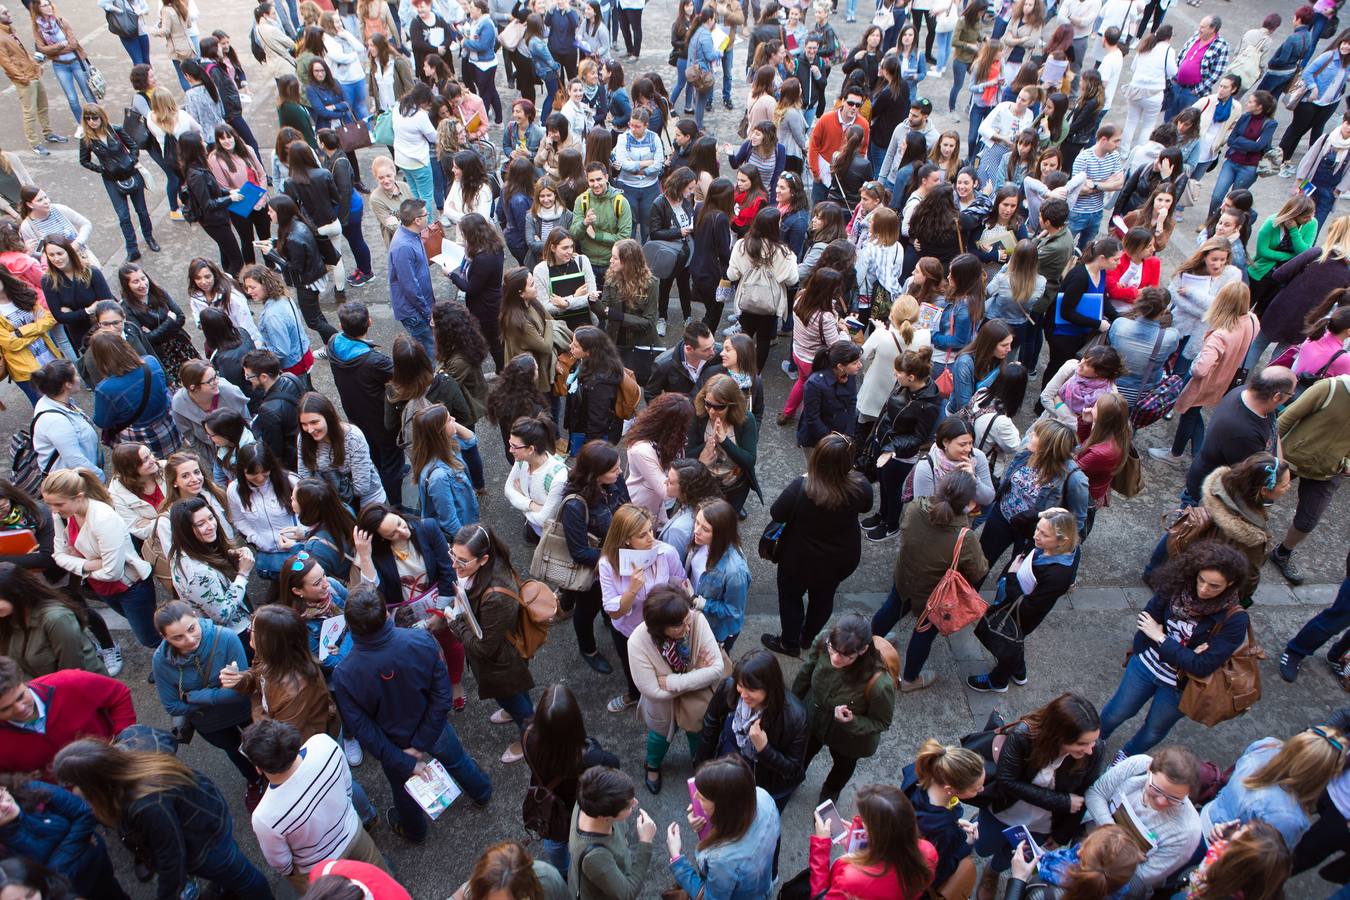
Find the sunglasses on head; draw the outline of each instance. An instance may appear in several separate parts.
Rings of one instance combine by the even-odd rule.
[[[312,556],[306,551],[301,551],[295,554],[294,560],[291,564],[291,571],[298,572],[304,568],[305,564]]]

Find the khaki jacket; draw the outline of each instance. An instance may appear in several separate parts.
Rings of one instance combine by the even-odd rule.
[[[299,731],[303,741],[320,732],[336,737],[341,729],[335,704],[321,676],[309,679],[281,678],[268,678],[255,667],[241,673],[241,680],[234,690],[251,698],[252,706],[252,720],[256,722],[266,718],[291,724]]]
[[[1345,423],[1350,420],[1350,376],[1342,375],[1323,379],[1307,390],[1278,417],[1278,428],[1283,456],[1299,477],[1314,480],[1330,480],[1350,465],[1350,430]]]

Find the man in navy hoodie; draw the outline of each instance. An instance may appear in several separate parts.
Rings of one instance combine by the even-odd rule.
[[[427,821],[421,807],[403,787],[408,778],[423,771],[431,758],[438,760],[477,806],[485,806],[493,795],[490,779],[465,750],[447,718],[453,702],[448,673],[437,641],[424,630],[396,628],[388,617],[385,602],[376,585],[363,584],[350,592],[344,609],[354,646],[334,670],[333,683],[342,720],[370,756],[377,758],[391,787],[394,805],[386,814],[391,831],[416,844],[426,839]]]

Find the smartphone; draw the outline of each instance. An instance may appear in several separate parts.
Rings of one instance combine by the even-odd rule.
[[[849,828],[831,800],[826,800],[816,807],[815,812],[824,821],[829,824],[832,843],[838,844],[849,835]]]
[[[1025,842],[1028,851],[1031,855],[1027,861],[1038,858],[1043,852],[1036,842],[1026,825],[1014,825],[1004,829],[1002,833],[1005,838],[1014,849],[1021,843]]]
[[[709,818],[706,812],[698,798],[696,788],[694,776],[687,779],[687,787],[690,798],[692,810],[694,815],[702,817],[706,820]],[[698,832],[700,840],[705,838],[711,827],[710,823]]]

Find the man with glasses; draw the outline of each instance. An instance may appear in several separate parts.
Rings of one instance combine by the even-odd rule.
[[[245,354],[242,363],[247,388],[252,397],[250,407],[254,412],[252,430],[258,440],[267,445],[275,457],[290,471],[295,471],[297,456],[297,438],[299,431],[298,404],[306,389],[300,378],[288,372],[283,372],[278,358],[271,350],[255,349]]]
[[[1188,863],[1201,839],[1200,817],[1189,796],[1198,788],[1199,764],[1194,754],[1182,747],[1168,746],[1160,749],[1152,757],[1143,754],[1128,757],[1107,770],[1084,795],[1087,823],[1091,828],[1116,824],[1137,840],[1145,856],[1121,896],[1145,897],[1162,887],[1168,877]]]
[[[829,168],[834,156],[843,147],[845,130],[856,124],[863,129],[863,136],[860,146],[867,147],[869,139],[869,122],[858,114],[867,97],[861,87],[854,87],[849,89],[844,98],[844,102],[838,109],[819,118],[813,127],[808,145],[808,163],[815,180],[812,189],[812,204],[823,202],[827,196],[829,185]]]
[[[424,200],[410,198],[400,205],[398,214],[400,226],[389,244],[388,270],[391,310],[410,336],[423,346],[432,360],[436,359],[435,343],[431,325],[431,315],[435,300],[429,269],[429,263],[420,232],[427,226],[428,214]]]
[[[0,773],[38,773],[47,780],[52,780],[48,770],[56,754],[68,744],[82,738],[112,739],[124,729],[137,723],[131,692],[122,682],[101,674],[74,669],[65,669],[27,681],[17,663],[8,657],[0,656]]]

